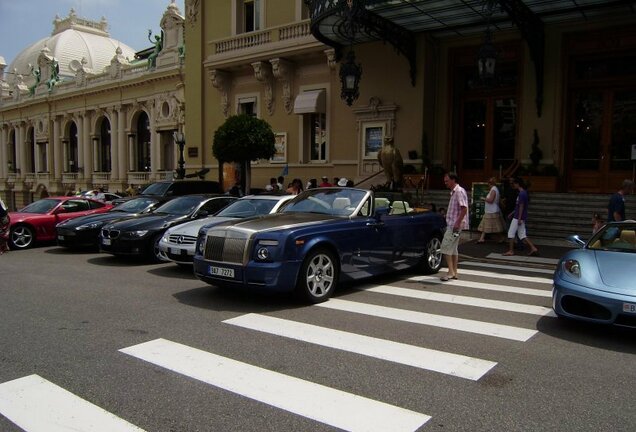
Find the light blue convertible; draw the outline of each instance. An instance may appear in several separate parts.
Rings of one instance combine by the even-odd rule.
[[[561,258],[554,275],[553,302],[553,309],[558,316],[593,322],[636,327],[636,221],[631,221],[608,223],[586,242],[573,235],[570,239],[582,248],[570,251]]]
[[[194,272],[198,278],[213,285],[240,286],[283,292],[296,291],[307,300],[315,303],[325,301],[331,296],[339,283],[348,280],[356,280],[415,266],[425,273],[436,273],[441,266],[442,258],[439,249],[445,226],[445,220],[435,212],[414,208],[399,195],[376,196],[373,191],[351,188],[319,188],[305,191],[292,200],[278,213],[242,221],[230,222],[199,231],[194,259]]]

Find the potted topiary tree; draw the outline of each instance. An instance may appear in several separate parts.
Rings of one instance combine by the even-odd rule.
[[[251,180],[251,168],[250,161],[255,161],[259,159],[269,159],[275,155],[275,136],[270,125],[264,120],[244,114],[231,116],[215,131],[212,149],[214,156],[221,164],[225,162],[235,162],[240,164],[242,189],[249,193]]]

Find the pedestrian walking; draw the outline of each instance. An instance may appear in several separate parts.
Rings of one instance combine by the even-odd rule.
[[[458,262],[459,258],[458,249],[459,241],[462,229],[468,229],[468,221],[466,217],[468,209],[468,197],[465,189],[458,184],[458,176],[454,173],[446,173],[444,176],[444,182],[446,186],[450,191],[450,198],[446,213],[446,218],[447,228],[444,235],[440,249],[445,258],[448,269],[447,275],[440,277],[441,281],[446,282],[454,279],[458,279]]]
[[[622,184],[621,188],[615,193],[611,196],[608,205],[608,215],[607,222],[620,221],[625,221],[625,196],[633,192],[634,188],[634,184],[632,180],[625,179]]]
[[[504,225],[502,216],[499,205],[500,199],[500,193],[498,188],[496,185],[496,179],[492,176],[488,181],[490,189],[486,197],[484,197],[485,204],[484,215],[478,227],[478,231],[480,231],[481,235],[477,243],[485,243],[485,238],[486,234],[501,234],[504,230]]]
[[[529,197],[525,188],[525,184],[521,178],[514,178],[512,182],[513,186],[518,192],[517,198],[514,211],[511,213],[512,221],[508,230],[509,250],[502,255],[506,256],[510,256],[514,255],[514,247],[515,237],[517,237],[527,245],[530,249],[529,256],[538,255],[538,250],[527,236],[526,227],[528,212]]]

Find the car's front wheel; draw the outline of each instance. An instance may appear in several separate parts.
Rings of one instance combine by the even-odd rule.
[[[35,240],[34,232],[32,228],[26,225],[16,225],[11,229],[10,236],[10,245],[12,249],[26,249],[32,246]]]
[[[296,286],[297,293],[302,297],[312,303],[318,303],[326,301],[333,293],[336,287],[339,275],[338,261],[332,252],[323,248],[311,250],[303,262]]]
[[[153,238],[151,247],[149,253],[148,257],[151,262],[156,263],[161,262],[165,262],[159,247],[159,243],[164,233],[160,233]]]
[[[421,259],[419,267],[422,272],[426,274],[432,274],[438,272],[442,265],[442,254],[440,250],[441,244],[441,240],[439,236],[434,236],[429,239],[423,256]]]

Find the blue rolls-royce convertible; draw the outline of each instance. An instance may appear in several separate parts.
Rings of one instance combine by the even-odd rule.
[[[558,316],[599,323],[612,324],[636,327],[636,283],[635,279],[636,253],[636,221],[630,221],[608,223],[585,243],[576,236],[569,238],[581,247],[565,254],[559,261],[553,280],[553,309]]]
[[[333,293],[340,282],[361,279],[411,267],[415,267],[428,274],[437,272],[443,263],[439,249],[445,226],[445,220],[435,212],[413,208],[397,194],[375,195],[373,191],[339,187],[310,189],[300,194],[277,213],[240,221],[232,221],[208,228],[204,227],[199,231],[194,259],[194,272],[197,277],[210,284],[220,286],[240,286],[282,292],[295,291],[311,303],[325,302]]]

